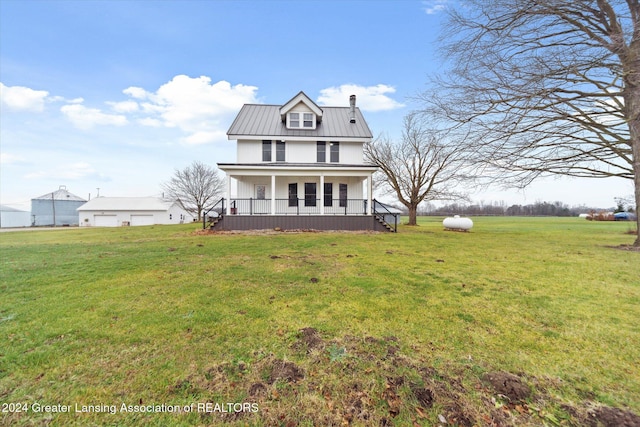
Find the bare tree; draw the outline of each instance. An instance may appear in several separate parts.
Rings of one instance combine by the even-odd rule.
[[[465,196],[455,191],[459,183],[465,177],[462,173],[462,162],[465,152],[456,144],[446,142],[444,137],[434,130],[426,128],[424,119],[418,114],[410,114],[405,117],[401,141],[395,142],[386,137],[380,137],[364,146],[365,159],[381,169],[381,179],[378,183],[389,190],[409,211],[409,225],[416,225],[416,220],[418,205],[424,201],[460,199]]]
[[[161,185],[166,193],[165,197],[178,200],[182,207],[187,211],[194,214],[200,220],[203,212],[209,208],[222,196],[224,189],[224,180],[215,169],[198,161],[194,161],[191,165],[182,170],[176,169],[172,178],[167,182]]]
[[[640,7],[637,0],[467,0],[459,11],[452,10],[443,41],[443,51],[452,68],[446,77],[439,80],[437,95],[425,93],[421,97],[433,109],[459,126],[471,128],[477,137],[477,147],[491,166],[500,172],[500,178],[510,185],[525,186],[539,176],[556,175],[597,178],[618,177],[633,180],[635,204],[640,206]],[[640,234],[634,245],[640,247]]]

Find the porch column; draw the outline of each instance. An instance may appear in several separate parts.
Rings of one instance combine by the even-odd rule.
[[[276,214],[276,196],[275,198],[276,192],[276,176],[272,174],[271,179],[271,214],[274,215]]]
[[[231,174],[227,174],[227,196],[228,194],[226,209],[226,215],[230,215],[231,211]]]
[[[367,215],[371,215],[373,210],[372,205],[373,201],[372,194],[372,174],[370,173],[367,177],[367,195],[368,199],[367,206]]]
[[[324,215],[324,176],[322,173],[320,176],[320,215]]]

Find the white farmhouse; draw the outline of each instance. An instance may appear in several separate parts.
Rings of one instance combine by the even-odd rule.
[[[179,224],[193,221],[192,215],[184,210],[177,201],[168,201],[162,198],[150,197],[96,197],[78,208],[79,222],[80,226],[99,226],[106,227],[169,224]]]
[[[355,95],[350,96],[350,107],[319,107],[303,91],[282,105],[244,104],[227,133],[229,140],[237,140],[237,163],[218,163],[218,167],[226,173],[228,199],[223,199],[213,209],[218,215],[210,215],[211,222],[208,226],[223,230],[266,229],[374,230],[387,231],[391,228],[384,223],[384,213],[377,212],[372,197],[372,175],[378,168],[364,162],[363,145],[372,140],[372,134],[356,103]]]

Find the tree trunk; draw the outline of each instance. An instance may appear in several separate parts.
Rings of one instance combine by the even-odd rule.
[[[417,224],[417,206],[408,206],[409,214],[409,220],[408,225],[411,225],[416,226]]]
[[[621,55],[623,68],[625,72],[623,78],[625,85],[624,94],[625,110],[629,128],[629,142],[631,146],[634,191],[636,222],[636,238],[633,245],[640,248],[640,215],[637,214],[640,207],[640,41],[634,37],[624,55]]]
[[[640,176],[640,135],[637,134],[635,137],[636,139],[632,141],[633,154],[634,180],[635,210],[634,208],[636,218],[636,239],[633,246],[640,247]],[[634,138],[633,132],[631,137]]]

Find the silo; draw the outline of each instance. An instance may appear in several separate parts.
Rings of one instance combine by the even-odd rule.
[[[78,214],[76,209],[86,203],[86,200],[67,191],[66,186],[60,186],[57,191],[51,192],[31,200],[31,213],[33,226],[71,226],[78,225]]]

